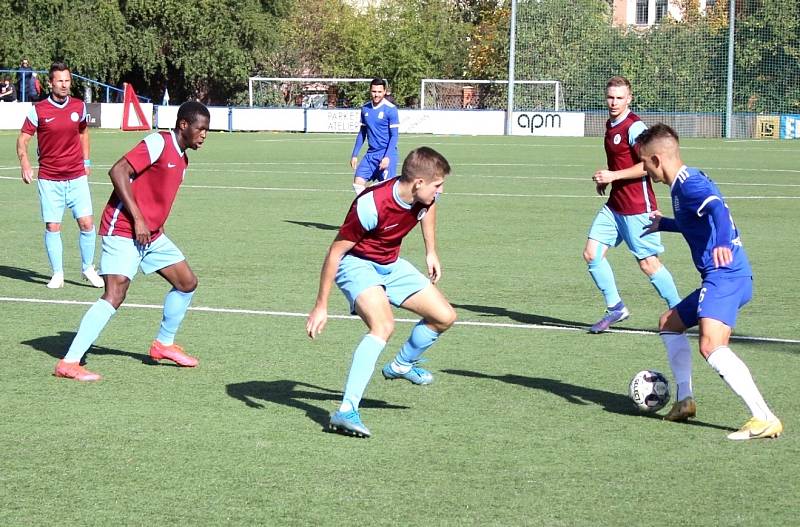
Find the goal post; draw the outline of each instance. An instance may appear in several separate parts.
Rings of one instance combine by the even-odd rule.
[[[420,109],[479,109],[506,110],[508,106],[508,80],[453,79],[422,79],[420,90]],[[557,80],[514,80],[513,111],[561,111],[561,82]]]
[[[369,85],[372,78],[335,78],[313,77],[266,77],[254,76],[248,78],[248,98],[250,107],[282,107],[327,108],[358,107],[369,98]]]

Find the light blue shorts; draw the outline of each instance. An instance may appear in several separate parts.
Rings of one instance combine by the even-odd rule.
[[[93,211],[87,176],[82,176],[78,178],[64,181],[37,179],[37,183],[40,199],[41,215],[44,223],[62,223],[65,208],[71,208],[74,219],[92,215]]]
[[[731,328],[735,327],[739,309],[752,299],[753,289],[753,282],[752,277],[738,277],[726,278],[724,274],[714,273],[706,277],[703,281],[700,289],[694,291],[680,302],[675,308],[684,325],[688,328],[696,326],[700,318],[709,318],[720,321]]]
[[[633,255],[639,260],[663,253],[664,249],[659,232],[651,233],[641,238],[641,235],[647,225],[651,223],[648,213],[632,215],[624,215],[613,212],[608,206],[604,206],[597,214],[590,228],[588,238],[610,247],[615,247],[624,241]]]
[[[140,267],[144,274],[149,274],[184,260],[186,258],[177,247],[165,234],[161,234],[158,238],[146,247],[143,247],[130,238],[118,236],[102,236],[102,252],[100,260],[100,269],[99,274],[103,275],[110,274],[127,276],[131,281]]]
[[[380,163],[384,156],[382,152],[367,152],[358,165],[354,176],[361,178],[367,181],[374,181],[381,182],[395,177],[397,173],[398,156],[396,152],[388,156],[390,160],[388,168],[384,170],[379,170]]]
[[[404,259],[400,258],[394,263],[383,265],[348,254],[343,257],[339,265],[335,280],[336,284],[344,294],[349,302],[351,313],[355,314],[355,301],[360,293],[373,286],[382,286],[391,304],[398,307],[409,297],[425,288],[430,284],[430,280],[417,270],[414,266]]]

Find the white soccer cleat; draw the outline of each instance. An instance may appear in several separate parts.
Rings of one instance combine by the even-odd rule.
[[[93,287],[100,288],[104,288],[104,282],[102,278],[98,275],[94,268],[91,266],[82,272],[85,280],[89,281]]]
[[[64,276],[63,272],[58,272],[53,274],[52,278],[50,280],[46,285],[47,288],[53,289],[64,288]]]

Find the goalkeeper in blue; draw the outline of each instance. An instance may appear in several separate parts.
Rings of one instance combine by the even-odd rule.
[[[689,246],[693,261],[701,276],[702,285],[659,318],[659,330],[677,386],[676,401],[664,419],[671,421],[685,421],[697,414],[692,389],[692,357],[690,344],[685,333],[688,328],[699,326],[699,350],[701,355],[748,407],[752,416],[739,430],[729,434],[727,439],[738,440],[777,437],[783,432],[783,425],[766,404],[746,365],[729,347],[731,332],[736,323],[739,309],[751,300],[753,288],[752,270],[738,231],[722,195],[714,182],[698,169],[687,167],[681,159],[678,135],[671,127],[659,123],[639,135],[640,153],[646,171],[651,180],[669,185],[675,218],[663,217],[657,210],[651,214],[652,223],[645,228],[643,235],[658,231],[681,233]]]
[[[395,177],[398,163],[398,152],[399,116],[397,107],[386,98],[387,90],[387,83],[385,79],[376,78],[371,81],[370,90],[370,100],[360,108],[360,127],[351,156],[350,165],[354,172],[353,187],[356,195],[360,194],[366,187],[369,182],[381,182]],[[366,139],[368,146],[367,152],[359,163],[358,155]]]

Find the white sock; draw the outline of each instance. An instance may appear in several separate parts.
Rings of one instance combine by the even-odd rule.
[[[691,346],[685,333],[660,332],[660,336],[666,348],[668,361],[670,365],[677,386],[676,397],[676,401],[681,401],[689,397],[693,397],[692,384],[691,378],[692,372],[692,355]]]
[[[355,183],[353,184],[353,188],[354,190],[356,195],[358,195],[366,189],[365,185],[360,185]]]
[[[707,362],[722,378],[736,394],[740,396],[748,407],[754,417],[763,420],[772,420],[776,418],[766,404],[753,380],[750,372],[745,363],[726,346],[719,346],[709,355]]]

